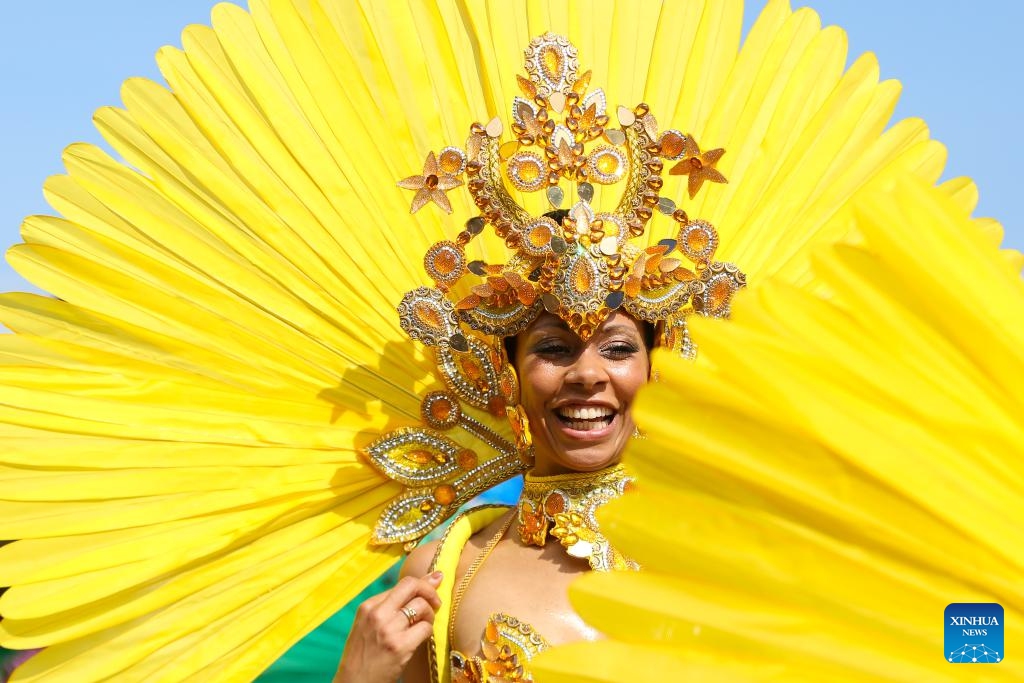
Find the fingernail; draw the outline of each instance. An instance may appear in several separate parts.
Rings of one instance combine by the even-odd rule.
[[[431,582],[438,583],[438,584],[442,581],[443,577],[443,573],[440,571],[436,571],[430,574],[428,578]]]

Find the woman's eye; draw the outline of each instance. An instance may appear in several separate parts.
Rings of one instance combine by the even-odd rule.
[[[624,343],[617,343],[606,346],[603,350],[605,356],[614,359],[624,359],[629,357],[637,352],[638,348],[632,344]]]
[[[543,355],[560,355],[570,353],[572,351],[567,345],[555,343],[541,344],[536,349],[536,353]]]

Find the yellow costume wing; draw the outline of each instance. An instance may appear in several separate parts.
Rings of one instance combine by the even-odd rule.
[[[943,651],[944,610],[949,603],[999,603],[1004,607],[1006,650],[1024,636],[1024,564],[1022,480],[1024,392],[1017,380],[1024,372],[1024,291],[1019,253],[998,251],[998,225],[968,219],[969,206],[937,189],[903,181],[867,190],[857,201],[856,222],[866,241],[862,246],[839,245],[819,252],[813,274],[830,295],[823,298],[775,280],[755,285],[735,302],[733,319],[722,325],[698,320],[693,330],[704,355],[696,366],[661,357],[661,381],[645,391],[635,410],[648,438],[629,457],[641,481],[640,496],[611,504],[605,519],[613,539],[647,568],[638,575],[588,576],[572,587],[574,605],[614,642],[573,646],[537,661],[538,681],[619,681],[647,681],[700,674],[700,680],[875,681],[1024,680],[1024,667],[1011,651],[996,665],[966,668],[946,662],[956,653]],[[568,675],[586,662],[590,676]]]
[[[932,183],[941,170],[943,153],[918,121],[887,126],[899,87],[879,80],[873,57],[863,57],[844,73],[846,42],[841,30],[821,28],[815,13],[770,1],[740,51],[742,4],[730,1],[553,3],[534,1],[400,3],[347,0],[252,0],[250,13],[229,4],[214,8],[212,27],[189,27],[181,50],[166,48],[157,57],[169,87],[134,79],[123,86],[124,108],[99,110],[95,122],[123,162],[88,144],[67,148],[67,174],[47,182],[47,197],[61,217],[30,217],[8,259],[21,274],[57,298],[10,293],[0,298],[0,321],[16,333],[0,337],[0,515],[3,537],[18,540],[0,549],[0,585],[12,586],[0,599],[0,645],[47,649],[19,670],[18,681],[249,679],[399,557],[399,547],[368,548],[376,519],[401,490],[359,454],[384,432],[419,423],[422,396],[444,386],[431,356],[401,332],[395,308],[404,293],[425,282],[421,258],[430,244],[455,234],[475,211],[468,193],[450,192],[451,216],[429,207],[409,216],[409,194],[394,183],[422,169],[427,153],[468,134],[469,125],[503,112],[516,93],[522,46],[549,30],[573,39],[614,103],[648,102],[671,125],[729,153],[718,163],[730,183],[711,185],[691,206],[684,182],[661,193],[716,224],[723,239],[719,255],[740,265],[752,280],[774,274],[796,284],[809,282],[809,245],[838,238],[852,230],[849,197],[872,179],[910,175]],[[474,241],[480,259],[504,248],[495,238]],[[480,411],[477,417],[506,438],[510,427]]]

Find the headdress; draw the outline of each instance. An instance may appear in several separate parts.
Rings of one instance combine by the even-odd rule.
[[[397,309],[406,334],[432,349],[448,390],[424,396],[421,426],[400,428],[371,443],[365,453],[384,474],[407,487],[385,510],[375,528],[375,543],[416,541],[479,492],[521,471],[530,442],[515,375],[499,341],[523,331],[543,310],[558,316],[584,341],[616,310],[621,309],[640,320],[661,325],[661,344],[692,358],[695,351],[685,327],[688,314],[727,317],[733,295],[746,281],[735,265],[714,261],[719,236],[710,222],[692,217],[660,193],[667,162],[669,176],[686,176],[691,200],[706,182],[728,182],[716,166],[725,149],[702,151],[694,137],[672,128],[661,132],[648,104],[617,107],[613,126],[603,89],[590,89],[591,71],[580,73],[577,50],[565,37],[548,33],[533,39],[525,50],[525,75],[516,75],[521,93],[511,104],[511,130],[507,132],[499,116],[471,126],[464,148],[449,146],[428,154],[421,174],[402,179],[397,185],[413,191],[412,214],[432,203],[451,213],[447,192],[467,188],[480,214],[470,217],[454,240],[437,241],[426,253],[423,266],[435,285],[407,292]],[[507,249],[502,263],[471,259],[466,249],[489,227]],[[488,429],[468,413],[466,407],[508,417],[515,436],[514,444]],[[484,442],[495,453],[487,457],[463,447],[444,433],[458,428]],[[665,238],[653,244],[643,240],[656,211],[673,221]],[[573,189],[577,200],[565,211],[567,189]],[[607,188],[597,203],[597,185]]]

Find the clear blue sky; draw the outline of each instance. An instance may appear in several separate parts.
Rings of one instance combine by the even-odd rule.
[[[1022,153],[1024,44],[1018,32],[1024,23],[1024,2],[1009,0],[792,0],[794,6],[811,5],[822,15],[823,23],[844,26],[850,35],[851,55],[873,50],[879,57],[884,78],[898,77],[905,86],[896,117],[921,116],[930,123],[933,137],[950,147],[946,177],[970,175],[982,189],[978,215],[993,215],[1005,225],[1008,245],[1024,250],[1024,213],[1016,185]],[[49,212],[40,189],[46,176],[61,172],[60,151],[74,141],[101,142],[91,123],[91,113],[100,106],[119,103],[119,84],[129,76],[159,77],[152,57],[162,44],[180,44],[180,29],[191,23],[207,23],[213,0],[12,0],[4,3],[0,32],[0,84],[3,96],[0,112],[0,249],[17,242],[20,220],[28,214]],[[0,290],[33,290],[4,263],[0,265]],[[750,17],[760,10],[761,0],[748,2]]]

